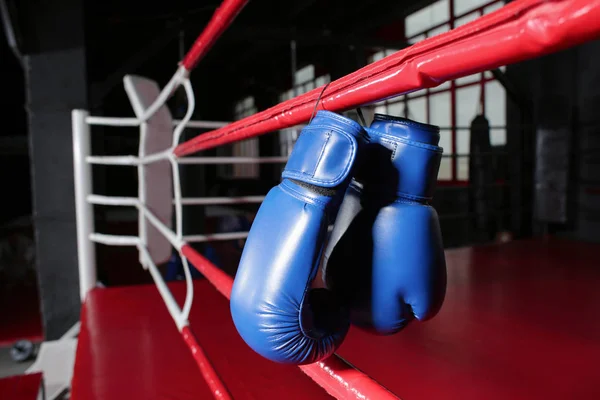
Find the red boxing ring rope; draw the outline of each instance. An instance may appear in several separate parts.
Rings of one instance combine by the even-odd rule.
[[[331,395],[336,398],[375,399],[382,400],[398,398],[371,378],[354,367],[335,354],[326,360],[312,364],[299,366],[302,371],[322,387]],[[215,288],[229,300],[233,283],[233,279],[197,252],[189,244],[184,244],[181,249],[182,254],[187,257],[193,266],[206,277]]]
[[[317,108],[338,111],[351,108],[425,88],[437,86],[445,81],[540,56],[582,43],[600,36],[600,0],[520,0],[509,4],[495,12],[444,34],[425,40],[356,71],[329,84],[324,91],[322,87],[226,126],[201,135],[175,147],[175,155],[181,157],[203,150],[293,126],[308,120],[313,112],[317,99],[322,96]]]
[[[190,350],[198,366],[205,381],[209,387],[215,399],[224,400],[232,399],[227,389],[197,340],[190,328],[186,326],[181,331],[183,339]]]
[[[225,0],[215,12],[208,24],[194,43],[192,47],[180,64],[187,69],[185,70],[191,71],[206,54],[222,34],[233,21],[245,5],[247,4],[248,0]]]

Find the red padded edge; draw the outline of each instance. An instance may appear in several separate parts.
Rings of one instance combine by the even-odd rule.
[[[91,290],[82,309],[81,324],[72,383],[72,400],[126,400],[133,399],[156,400],[212,399],[213,395],[170,316],[154,284]],[[206,280],[194,281],[195,302],[190,314],[190,326],[203,347],[206,358],[210,360],[233,398],[237,400],[252,399],[287,399],[296,400],[313,399],[317,400],[330,398],[324,390],[293,366],[284,366],[268,361],[251,350],[239,336],[230,317],[228,301]],[[186,287],[183,281],[168,284],[175,299],[181,304],[185,301]]]
[[[497,11],[447,33],[423,41],[352,73],[329,84],[324,92],[321,87],[259,113],[197,137],[181,144],[175,150],[175,154],[180,157],[202,150],[260,135],[268,132],[286,128],[307,121],[311,116],[318,98],[322,94],[318,109],[340,111],[420,89],[436,86],[448,80],[536,57],[570,47],[600,36],[600,0],[516,0]]]
[[[191,246],[186,244],[181,249],[182,253],[200,273],[206,277],[221,294],[229,300],[231,294],[233,283],[233,279],[228,275],[204,257],[194,250]]]
[[[376,337],[353,327],[337,352],[404,399],[446,399],[477,400],[538,399],[552,400],[577,399],[600,399],[599,367],[600,353],[600,271],[598,259],[600,245],[555,239],[543,240],[536,239],[500,245],[480,246],[446,251],[448,278],[447,296],[439,315],[425,323],[414,323],[397,335]]]
[[[182,328],[181,334],[186,344],[190,350],[199,368],[203,378],[209,387],[215,399],[224,400],[232,399],[228,391],[204,351],[202,347],[198,344],[197,340],[188,326]]]
[[[94,289],[90,291],[82,307],[80,332],[78,340],[72,385],[72,400],[80,400],[179,399],[192,394],[198,399],[212,399],[213,395],[205,383],[193,358],[171,318],[154,284],[103,289]]]
[[[196,40],[192,47],[181,63],[190,72],[206,54],[243,8],[247,4],[248,0],[225,0],[215,12],[208,24]]]
[[[360,371],[336,355],[334,355],[323,361],[310,365],[300,366],[301,370],[334,397],[340,399],[397,399],[397,397],[371,378]],[[184,245],[181,250],[183,254],[210,282],[223,296],[230,300],[233,279],[211,263],[205,258],[199,254],[190,245]],[[226,314],[229,315],[229,309]]]
[[[33,373],[31,374],[17,375],[4,378],[0,378],[0,399],[13,400],[37,400],[41,390],[43,382],[42,377],[42,373]]]
[[[353,328],[338,353],[405,399],[547,399],[600,399],[596,361],[600,359],[600,320],[596,317],[600,304],[600,272],[597,261],[600,245],[552,239],[525,241],[447,251],[448,289],[446,301],[439,315],[426,323],[413,323],[399,335],[377,337]],[[73,385],[73,399],[208,399],[212,397],[153,284],[122,288],[94,289],[84,304]],[[272,363],[253,352],[238,335],[230,316],[228,302],[208,281],[194,281],[195,303],[190,316],[191,327],[235,399],[328,399],[326,392],[294,367]],[[185,283],[169,284],[176,299],[182,304],[185,297]]]

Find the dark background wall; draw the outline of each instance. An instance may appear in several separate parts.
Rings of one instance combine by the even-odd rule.
[[[495,225],[498,231],[508,230],[516,237],[524,237],[534,234],[552,234],[577,240],[600,242],[600,112],[600,41],[596,40],[568,50],[522,63],[508,66],[504,77],[507,88],[507,146],[493,149],[497,153],[507,152],[506,162],[498,162],[503,157],[495,156],[494,177],[501,182],[494,190]],[[452,247],[483,242],[490,239],[473,227],[473,211],[469,204],[469,187],[449,187],[439,186],[433,203],[440,214],[445,246]]]
[[[519,193],[521,202],[531,209],[530,214],[523,213],[519,222],[524,226],[530,218],[531,230],[537,233],[551,233],[579,240],[600,241],[600,115],[598,111],[600,104],[600,41],[594,41],[575,48],[517,65],[509,66],[507,74],[518,88],[527,107],[525,111],[511,102],[507,110],[509,123],[509,146],[514,145],[513,152],[520,155],[520,162],[513,165],[514,174],[521,171],[519,179],[525,182]],[[532,184],[527,184],[529,179],[533,180]]]
[[[31,202],[29,176],[29,169],[27,115],[25,103],[24,71],[18,60],[11,51],[3,35],[0,41],[0,64],[2,72],[0,76],[1,98],[0,102],[1,108],[0,114],[3,120],[0,132],[0,181],[2,185],[2,207],[0,207],[0,225],[8,223],[15,218],[23,216],[29,216],[31,212]]]
[[[74,208],[73,157],[71,134],[72,127],[70,113],[74,108],[87,108],[87,85],[83,3],[79,0],[59,0],[43,2],[26,2],[31,12],[21,16],[20,25],[23,30],[23,61],[25,74],[26,106],[28,113],[28,124],[31,183],[33,204],[33,220],[36,247],[37,271],[45,336],[49,340],[57,339],[78,320],[79,312],[76,230]]]

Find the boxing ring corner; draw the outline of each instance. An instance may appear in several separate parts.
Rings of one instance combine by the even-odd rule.
[[[183,359],[186,368],[197,367],[209,390],[185,381],[195,378],[194,373],[185,373],[182,380],[164,369],[159,369],[185,388],[223,399],[233,398],[233,393],[243,393],[243,386],[222,379],[225,374],[238,374],[241,370],[231,367],[236,355],[290,383],[300,397],[302,389],[316,397],[317,389],[336,398],[398,398],[379,379],[356,368],[342,356],[335,355],[322,362],[299,367],[312,380],[308,383],[296,371],[267,362],[243,345],[230,320],[227,304],[233,279],[192,248],[189,243],[246,237],[247,232],[220,235],[182,235],[183,205],[198,205],[224,202],[218,199],[183,198],[181,191],[179,165],[235,162],[228,159],[219,160],[191,156],[200,151],[297,125],[308,120],[315,109],[341,111],[385,98],[436,85],[447,80],[556,51],[600,36],[600,1],[565,0],[549,2],[541,0],[518,0],[495,12],[445,34],[420,42],[322,87],[236,122],[192,121],[194,94],[189,78],[190,71],[247,2],[226,0],[216,14],[224,13],[224,18],[214,18],[201,35],[170,81],[161,91],[153,81],[137,77],[125,77],[124,83],[136,115],[132,118],[94,117],[84,110],[72,110],[75,196],[80,297],[83,304],[81,340],[77,353],[84,368],[91,368],[94,355],[90,353],[93,327],[114,327],[106,318],[92,313],[117,307],[121,298],[132,304],[131,315],[109,314],[125,326],[152,329],[152,322],[140,301],[145,300],[154,307],[163,302],[167,309],[158,313],[161,323],[170,317],[174,321],[176,330],[156,325],[156,330],[170,340],[179,336],[183,339],[174,352]],[[155,287],[97,289],[96,244],[137,247],[141,266],[151,274]],[[140,132],[140,148],[138,155],[118,156],[94,156],[90,148],[93,125],[138,127]],[[138,168],[139,188],[137,197],[113,197],[93,194],[92,165],[116,165]],[[115,235],[96,232],[94,222],[94,205],[124,206],[137,208],[140,230],[137,236]],[[157,265],[166,260],[172,247],[179,253],[184,264],[185,283],[166,283]],[[180,85],[185,89],[189,108],[182,120],[173,120],[164,103]],[[200,322],[205,317],[223,330],[214,333],[192,330],[191,319]],[[198,298],[218,304],[219,317],[191,306]],[[180,135],[185,128],[206,128],[211,130],[180,144]],[[225,351],[225,346],[214,348],[220,332],[232,350],[220,360],[215,351]],[[166,365],[175,359],[165,349],[153,352]],[[190,263],[207,279],[201,283],[191,281]],[[85,383],[74,383],[74,397],[85,398]],[[148,343],[156,345],[160,337],[149,332],[142,335]],[[283,162],[285,158],[267,157],[262,160],[245,160],[245,162]],[[152,348],[140,343],[135,345],[140,355]],[[122,388],[128,383],[117,376],[115,385]],[[107,343],[117,346],[115,337],[106,337]],[[169,381],[163,380],[161,388],[169,387]],[[156,378],[155,370],[147,375]],[[265,390],[249,384],[255,390]],[[76,368],[74,380],[79,379]],[[204,340],[212,346],[203,346]],[[260,198],[247,201],[259,202]]]

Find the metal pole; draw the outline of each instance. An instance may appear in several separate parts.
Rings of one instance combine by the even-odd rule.
[[[90,129],[86,121],[89,112],[82,110],[72,110],[73,140],[74,180],[77,230],[78,259],[80,294],[82,303],[88,292],[95,287],[97,279],[96,268],[95,245],[90,239],[90,235],[94,232],[94,220],[93,205],[89,204],[87,200],[88,196],[92,194],[92,181],[91,166],[85,160],[91,154],[90,135]]]
[[[451,149],[452,155],[457,155],[457,137],[458,133],[457,128],[457,94],[456,81],[452,79],[451,83],[451,87],[450,91],[451,95],[451,126],[452,130],[451,135]],[[457,158],[453,157],[451,160],[451,180],[454,182],[458,181],[457,170]],[[455,25],[454,8],[454,0],[449,0],[448,5],[449,5],[450,25],[450,29],[454,29]]]

